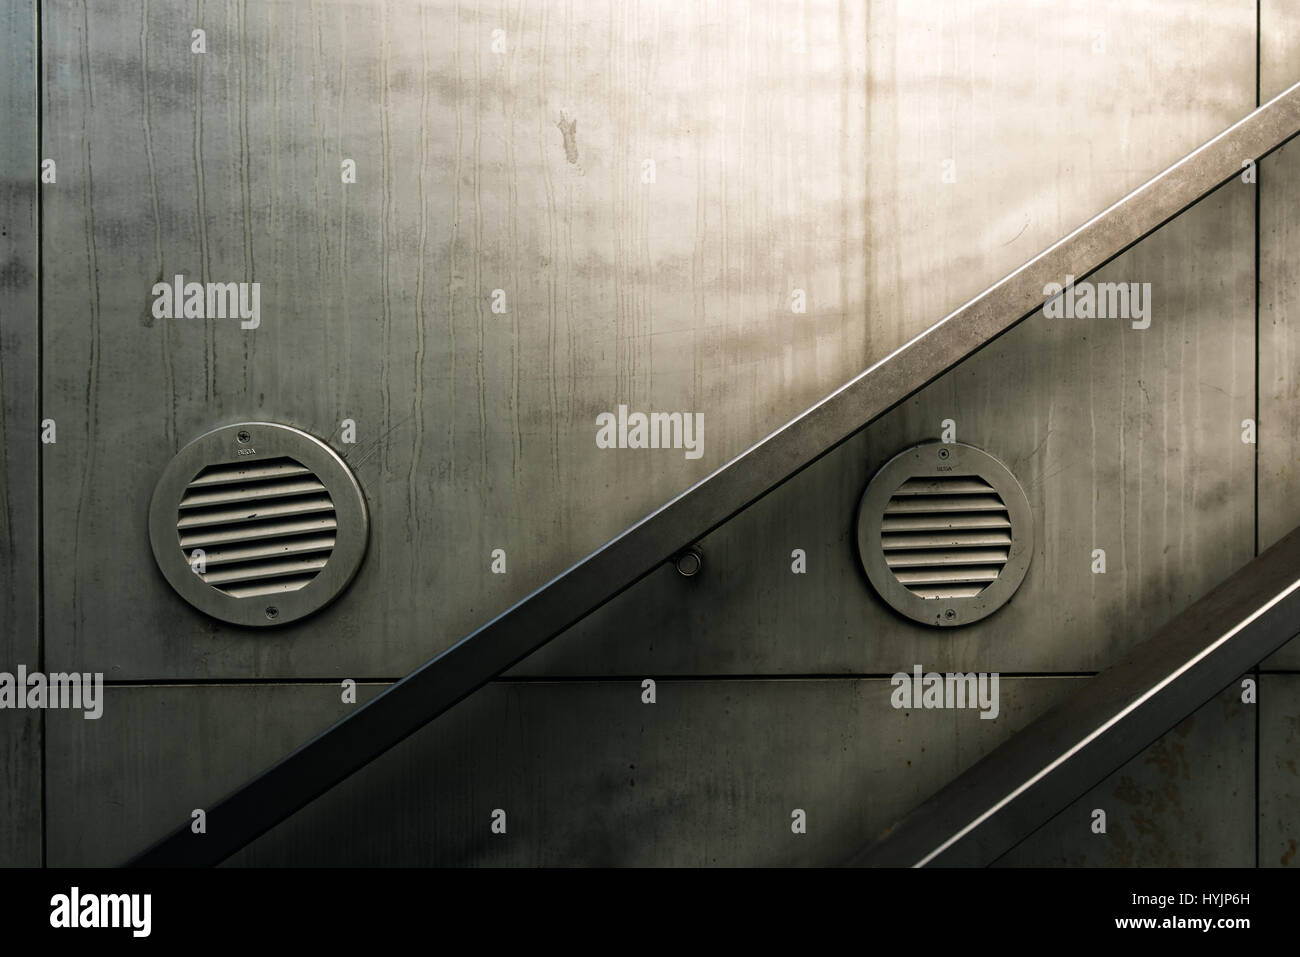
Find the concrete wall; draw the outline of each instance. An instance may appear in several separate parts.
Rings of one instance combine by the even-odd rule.
[[[1261,164],[1259,229],[1260,245],[1259,321],[1258,325],[1259,391],[1258,541],[1263,549],[1300,523],[1300,417],[1296,416],[1300,393],[1300,300],[1297,296],[1297,267],[1294,252],[1297,226],[1292,208],[1300,196],[1300,151],[1293,142]],[[1264,866],[1298,867],[1296,823],[1300,818],[1300,770],[1295,759],[1296,732],[1300,727],[1300,640],[1294,640],[1264,664],[1269,673],[1262,676],[1258,742],[1259,806],[1259,863]],[[1261,96],[1274,96],[1300,77],[1299,11],[1281,0],[1263,0],[1261,7]]]
[[[103,671],[114,682],[102,721],[51,713],[49,746],[0,712],[14,762],[0,799],[35,814],[43,766],[50,863],[113,863],[341,715],[339,679],[380,687],[441,650],[1254,107],[1257,81],[1255,2],[1128,5],[1064,0],[617,5],[334,2],[139,2],[103,5],[50,0],[41,19],[43,141],[29,129],[12,189],[28,233],[13,255],[35,275],[31,164],[36,153],[58,161],[58,182],[42,187],[42,414],[58,421],[58,442],[44,448],[42,534],[36,536],[35,347],[32,283],[3,286],[7,530],[15,560],[3,573],[16,613],[0,666],[36,660],[34,550],[44,547],[44,651],[49,670]],[[705,573],[688,581],[665,568],[244,852],[236,863],[831,863],[1209,589],[1291,525],[1271,503],[1295,500],[1294,325],[1286,322],[1288,203],[1261,202],[1260,338],[1256,338],[1255,188],[1234,182],[1109,265],[1101,278],[1152,283],[1152,328],[1030,320],[704,541]],[[157,574],[144,520],[157,474],[181,445],[214,426],[257,418],[290,423],[329,440],[358,474],[373,516],[371,551],[349,592],[316,617],[256,635],[199,616]],[[1038,528],[1030,574],[1009,607],[971,628],[939,633],[899,619],[872,594],[853,554],[853,513],[867,479],[895,451],[936,435],[943,418],[1017,472]],[[1248,863],[1255,859],[1254,709],[1228,692],[1086,798],[1115,809],[1107,838],[1092,835],[1086,812],[1067,812],[1007,858],[1009,863]],[[893,710],[885,677],[914,666],[1006,672],[1000,718]],[[261,282],[262,325],[154,319],[151,285],[179,272],[196,280]],[[596,448],[594,416],[618,407],[705,413],[705,455]],[[1300,77],[1283,40],[1260,46],[1265,91]],[[33,863],[41,830],[29,822],[0,842],[1,860]],[[1270,811],[1261,759],[1261,843],[1291,840],[1294,816]],[[5,46],[31,58],[30,21],[15,13]],[[1264,37],[1286,37],[1285,13],[1263,4]],[[1261,190],[1283,182],[1290,152],[1264,165]],[[508,840],[490,836],[487,815],[500,806],[511,815]],[[661,679],[658,704],[641,704],[640,679]],[[790,834],[791,809],[809,811],[809,834]],[[1259,445],[1240,441],[1246,417],[1260,419]],[[491,549],[507,550],[508,574],[489,572]],[[790,574],[791,549],[807,551],[808,574]],[[1092,549],[1107,549],[1107,574],[1091,573]],[[28,115],[16,85],[5,115]],[[357,444],[340,441],[344,418],[357,422]],[[193,29],[206,30],[206,54],[191,53]],[[357,183],[341,183],[343,160],[356,160]]]
[[[7,134],[0,138],[0,341],[0,670],[12,671],[20,661],[36,669],[41,661],[39,434],[40,408],[39,393],[40,341],[36,318],[39,264],[36,169],[37,96],[34,10],[13,3],[0,10],[0,56],[5,79],[0,94],[0,116]],[[38,711],[5,712],[0,720],[0,821],[0,864],[38,865],[42,862],[41,759],[43,722]]]

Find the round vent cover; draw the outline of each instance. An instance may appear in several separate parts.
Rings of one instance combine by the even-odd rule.
[[[216,618],[239,625],[264,626],[288,623],[320,609],[339,594],[355,576],[368,542],[368,516],[360,487],[342,459],[323,442],[297,429],[275,423],[251,422],[224,427],[205,434],[182,448],[166,467],[153,493],[149,519],[151,545],[159,568],[175,590],[193,606]]]
[[[888,604],[909,618],[927,624],[946,627],[967,624],[988,616],[1007,602],[1021,584],[1029,566],[1034,541],[1031,510],[1024,492],[1012,473],[991,455],[966,444],[931,442],[904,451],[885,464],[867,486],[859,506],[857,534],[860,559],[874,588]]]

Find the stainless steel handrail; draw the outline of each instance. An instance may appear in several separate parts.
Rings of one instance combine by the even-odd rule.
[[[1123,659],[1096,676],[1067,701],[1047,712],[888,829],[873,846],[849,861],[864,866],[980,866],[990,864],[1184,718],[1300,632],[1300,532],[1298,528],[1179,615]]]

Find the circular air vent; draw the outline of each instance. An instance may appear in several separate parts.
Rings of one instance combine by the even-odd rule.
[[[890,460],[872,479],[862,497],[858,517],[858,552],[871,584],[886,602],[912,620],[941,627],[967,624],[987,616],[1005,604],[1023,581],[1033,549],[1032,517],[1025,494],[1012,473],[992,456],[969,445],[933,442],[913,447]]]
[[[150,511],[150,537],[156,561],[170,584],[191,604],[209,615],[235,624],[261,626],[287,623],[318,610],[339,594],[354,577],[368,542],[368,520],[363,496],[350,470],[334,451],[314,437],[285,425],[256,422],[229,426],[207,433],[183,448],[167,466],[155,490]]]

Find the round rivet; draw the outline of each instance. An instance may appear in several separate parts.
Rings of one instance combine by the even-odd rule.
[[[693,547],[681,553],[674,560],[674,564],[678,573],[684,577],[692,577],[698,574],[702,569],[702,553],[697,547]]]

